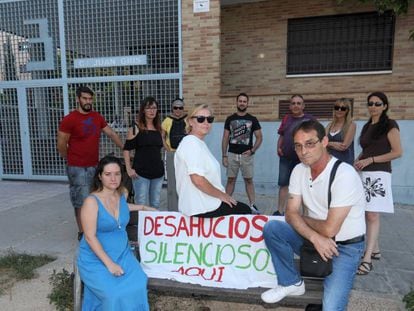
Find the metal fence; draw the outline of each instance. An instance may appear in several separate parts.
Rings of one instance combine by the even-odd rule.
[[[181,93],[180,0],[82,0],[42,0],[18,1],[0,1],[0,178],[13,178],[61,180],[65,179],[65,164],[56,151],[56,134],[61,118],[76,107],[75,90],[78,85],[86,84],[95,91],[94,109],[100,112],[123,139],[142,98],[153,95],[159,101],[162,114],[167,114],[171,101]],[[106,138],[102,137],[100,148],[101,156],[108,153],[121,154],[120,150]]]

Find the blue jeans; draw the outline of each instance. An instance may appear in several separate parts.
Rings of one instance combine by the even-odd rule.
[[[271,256],[278,280],[278,284],[282,286],[288,286],[298,283],[301,279],[300,273],[296,270],[294,260],[294,253],[299,254],[301,245],[303,244],[303,238],[288,224],[282,221],[270,221],[264,226],[263,233],[265,242]],[[338,244],[339,256],[333,256],[333,273],[324,279],[323,309],[331,311],[336,310],[346,310],[350,291],[352,287],[354,279],[364,248],[364,242],[355,243],[344,245]]]
[[[139,176],[133,180],[133,185],[135,194],[134,198],[135,200],[135,204],[148,205],[159,209],[160,201],[160,195],[163,181],[164,177],[157,178],[153,179],[149,179]]]
[[[290,185],[289,184],[290,176],[295,166],[301,162],[297,159],[289,159],[285,157],[281,156],[279,160],[279,169],[278,186],[282,187]]]
[[[67,173],[69,182],[70,194],[71,203],[75,209],[80,208],[83,204],[84,199],[90,194],[90,189],[96,169],[95,167],[87,167],[67,166]]]

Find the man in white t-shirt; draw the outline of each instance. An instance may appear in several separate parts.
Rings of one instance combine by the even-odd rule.
[[[333,271],[324,281],[323,310],[346,310],[349,295],[364,247],[365,221],[364,215],[365,203],[363,187],[357,172],[349,164],[341,163],[338,168],[331,187],[331,202],[328,209],[328,187],[331,170],[337,159],[331,156],[327,151],[328,139],[325,135],[324,127],[318,121],[310,120],[299,124],[293,132],[294,148],[301,162],[294,169],[290,178],[288,203],[286,213],[286,222],[280,221],[271,221],[266,224],[263,230],[266,245],[271,255],[278,281],[276,286],[262,294],[262,300],[267,303],[275,303],[287,296],[301,295],[305,293],[304,281],[295,267],[294,262],[294,253],[298,254],[304,239],[311,241],[318,252],[324,260],[333,259]],[[306,213],[302,214],[302,205]]]

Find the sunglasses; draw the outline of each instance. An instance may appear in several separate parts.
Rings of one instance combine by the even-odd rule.
[[[375,106],[375,107],[379,107],[385,105],[381,102],[369,102],[366,104],[370,107]]]
[[[206,119],[207,121],[207,122],[211,124],[214,120],[214,116],[207,116],[209,117],[203,116],[192,116],[194,117],[190,117],[196,119],[198,123],[204,123]]]
[[[343,106],[334,106],[334,110],[339,111],[346,111],[349,109],[347,107]]]
[[[183,107],[173,107],[174,110],[182,110],[185,108]]]

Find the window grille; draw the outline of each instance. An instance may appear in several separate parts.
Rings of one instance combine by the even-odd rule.
[[[383,71],[392,69],[392,64],[395,18],[391,11],[380,15],[376,12],[355,14],[288,19],[287,58],[287,75],[357,72],[368,71]]]
[[[315,99],[305,99],[305,107],[304,112],[312,115],[319,120],[331,120],[333,116],[333,109],[336,99],[325,99],[321,100]],[[282,120],[285,115],[290,113],[289,104],[290,106],[290,100],[279,100],[279,114],[278,118]],[[352,101],[352,107],[353,105],[353,98]],[[351,114],[353,111],[351,108]]]

